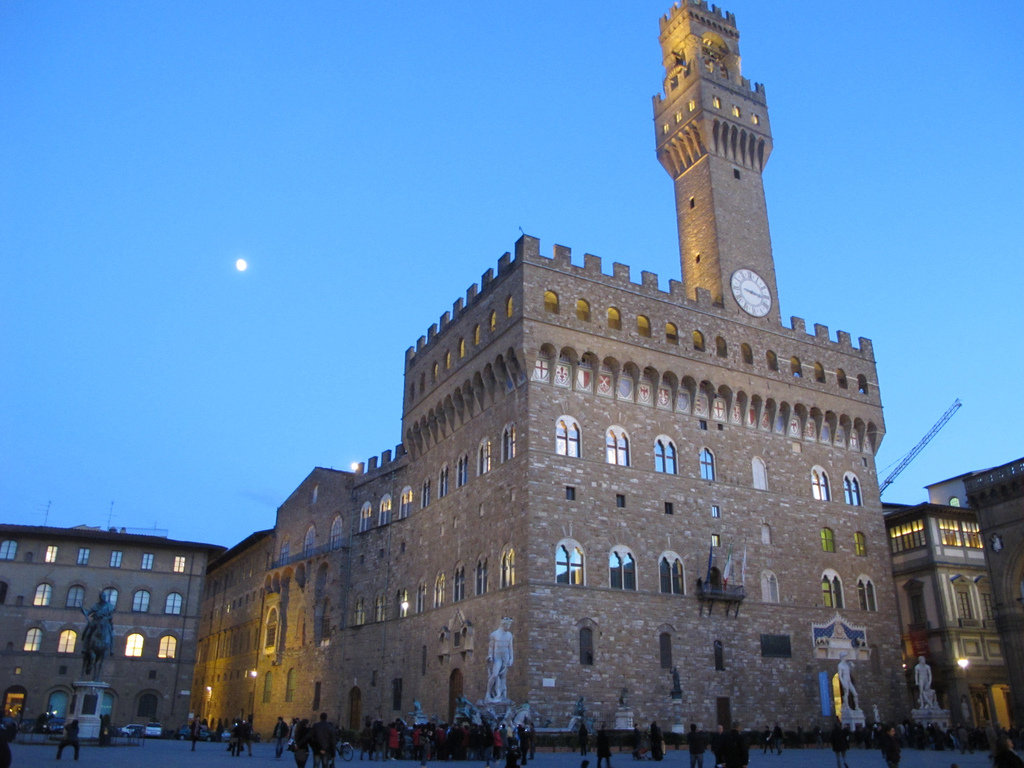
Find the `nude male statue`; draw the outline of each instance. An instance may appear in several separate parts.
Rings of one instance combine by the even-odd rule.
[[[507,669],[512,666],[514,659],[513,636],[510,630],[513,620],[509,617],[504,617],[499,627],[490,634],[487,660],[489,667],[489,674],[485,701],[489,703],[507,701]]]

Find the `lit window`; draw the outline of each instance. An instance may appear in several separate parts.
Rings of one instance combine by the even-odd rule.
[[[466,353],[466,344],[464,339],[460,338],[458,342],[458,351],[460,359],[465,357]]]
[[[75,648],[77,640],[77,633],[73,630],[65,630],[60,633],[58,645],[58,653],[67,654],[71,654],[75,653]]]
[[[169,593],[165,601],[165,614],[174,615],[180,615],[182,610],[182,605],[183,599],[181,593],[173,592]]]
[[[370,530],[373,525],[373,510],[372,506],[369,502],[365,502],[361,509],[360,518],[360,524],[359,531],[364,532]]]
[[[694,330],[692,334],[693,347],[695,351],[705,351],[705,343],[703,334],[699,331]]]
[[[731,110],[734,117],[740,117],[740,109],[737,105],[733,105]]]
[[[558,314],[559,310],[559,298],[557,293],[549,290],[544,293],[544,307],[547,312],[555,314]]]
[[[862,501],[860,488],[858,479],[854,475],[847,473],[844,477],[843,483],[844,491],[844,496],[846,504],[854,506],[861,506]]]
[[[692,112],[695,111],[696,107],[696,101],[692,99],[688,101],[688,111]]]
[[[90,553],[90,548],[79,548],[78,552],[77,563],[79,565],[87,565],[89,561]]]
[[[720,534],[714,533],[711,536],[711,547],[717,548],[721,546],[721,539]]]
[[[666,342],[673,345],[678,345],[679,341],[678,329],[676,325],[670,322],[665,325],[665,332]]]
[[[478,475],[483,475],[490,471],[492,466],[491,443],[489,439],[485,439],[480,445],[478,451]]]
[[[23,651],[30,652],[37,652],[40,650],[42,637],[42,631],[38,628],[32,628],[27,631],[23,647]]]
[[[480,345],[481,335],[480,325],[477,323],[474,327],[473,336],[473,341],[474,345]]]
[[[44,559],[46,563],[54,563],[57,559],[58,547],[54,545],[49,545],[46,549]]]
[[[590,306],[588,302],[582,299],[577,300],[576,309],[577,320],[584,322],[590,322]]]
[[[502,439],[502,462],[507,461],[515,457],[516,447],[516,429],[514,424],[510,424],[504,428]]]
[[[450,351],[445,353],[445,368],[450,370],[452,363],[452,356]]]
[[[379,504],[378,517],[378,525],[383,526],[388,524],[391,522],[392,500],[390,495],[385,495],[381,500]]]
[[[515,554],[514,549],[509,548],[502,554],[501,563],[501,588],[514,586],[515,582]]]
[[[622,466],[629,466],[629,439],[624,429],[613,427],[607,430],[606,435],[606,463]]]
[[[827,474],[821,467],[814,467],[812,470],[812,495],[814,499],[825,501],[830,501],[831,497],[830,492],[830,486]]]
[[[635,559],[631,553],[624,549],[612,550],[609,559],[609,584],[612,589],[636,590],[636,570]]]
[[[514,308],[513,297],[509,296],[506,301],[505,309],[506,313],[506,317],[511,318],[513,314]]]
[[[751,116],[751,120],[754,125],[759,125],[760,123],[760,119],[758,115],[756,114],[752,114]]]
[[[130,657],[141,657],[143,652],[144,644],[144,636],[138,633],[134,633],[127,636],[125,650],[125,656]]]
[[[148,610],[151,596],[147,590],[139,590],[134,593],[132,609],[133,612],[147,612]]]
[[[36,588],[33,600],[33,605],[43,607],[51,605],[52,591],[52,586],[47,583],[41,583]]]
[[[400,499],[399,519],[404,519],[408,517],[411,512],[413,501],[413,491],[411,487],[406,487],[402,492]],[[340,517],[337,521],[340,535]],[[332,539],[333,537],[333,528],[332,530]]]
[[[607,324],[609,329],[617,330],[621,329],[621,316],[619,311],[615,307],[610,307],[607,311]]]
[[[971,548],[975,548],[979,549],[983,548],[980,535],[979,524],[975,522],[963,521],[961,525],[964,541],[964,546]]]
[[[557,422],[556,431],[556,453],[560,455],[577,458],[581,456],[580,449],[580,429],[578,423],[574,420],[570,418],[562,418]]]
[[[496,320],[497,316],[495,311],[491,311],[489,319],[489,330],[493,333],[496,329]]]
[[[364,598],[361,597],[356,600],[354,622],[357,627],[366,624],[366,607]]]
[[[580,585],[584,584],[583,555],[581,548],[573,543],[560,545],[556,551],[556,584]]]
[[[120,568],[123,556],[123,552],[115,550],[111,552],[109,567],[114,568]]]
[[[655,471],[661,473],[672,474],[676,474],[677,469],[676,456],[676,450],[672,441],[664,437],[659,437],[655,443]]]
[[[663,134],[667,134],[669,131],[669,123],[668,125],[667,123],[663,125]]]
[[[826,527],[821,529],[820,534],[821,547],[823,552],[834,553],[835,551],[834,533],[831,528]]]
[[[637,317],[637,331],[640,336],[650,338],[651,336],[651,327],[649,319],[645,316],[641,315]]]
[[[823,603],[825,607],[830,608],[842,609],[844,605],[842,587],[839,577],[833,572],[828,571],[824,573],[821,580],[821,584]]]
[[[439,574],[436,578],[435,583],[433,607],[437,608],[443,606],[445,600],[446,582],[446,578],[444,574]]]
[[[172,659],[176,658],[177,644],[177,639],[170,635],[166,635],[160,638],[157,657],[163,659]]]
[[[715,457],[709,449],[705,448],[700,451],[699,457],[700,473],[701,478],[705,480],[714,481],[716,477]]]
[[[404,618],[408,616],[409,602],[408,591],[404,589],[400,589],[396,594],[395,604],[398,618]]]
[[[278,624],[278,614],[276,608],[271,608],[268,614],[266,625],[264,643],[264,648],[269,650],[276,647]]]
[[[866,536],[861,532],[855,532],[854,537],[855,551],[855,555],[863,557],[867,555],[866,548]]]
[[[712,100],[713,107],[717,109],[722,107],[721,106],[721,101],[719,97],[715,96]]]
[[[184,573],[186,568],[186,556],[175,556],[173,564],[173,572],[178,573]]]

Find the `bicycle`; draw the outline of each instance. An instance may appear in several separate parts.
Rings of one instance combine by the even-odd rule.
[[[350,761],[354,758],[355,751],[352,745],[348,742],[343,741],[338,743],[337,747],[336,747],[338,755],[346,762]]]

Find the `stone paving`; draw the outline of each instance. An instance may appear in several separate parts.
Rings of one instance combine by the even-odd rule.
[[[214,766],[244,768],[248,765],[276,765],[290,768],[294,763],[290,753],[285,753],[281,760],[275,759],[273,744],[253,744],[253,757],[244,754],[236,759],[227,753],[225,744],[199,742],[194,753],[190,751],[190,743],[171,740],[147,740],[142,745],[102,748],[88,746],[81,749],[79,765],[88,768],[207,768]],[[786,750],[782,755],[765,755],[759,750],[751,750],[750,768],[833,768],[836,764],[834,755],[829,749]],[[986,752],[961,755],[957,752],[921,751],[906,749],[899,768],[949,768],[954,762],[961,768],[988,768],[991,764]],[[12,768],[35,768],[55,765],[56,745],[24,744],[11,744],[13,756]],[[556,753],[538,753],[536,759],[528,764],[538,768],[579,768],[581,759],[578,754],[563,751]],[[879,751],[855,749],[847,753],[848,768],[886,768]],[[689,752],[670,750],[661,765],[665,768],[689,768]],[[634,763],[629,753],[613,753],[612,768],[630,768]],[[448,764],[453,768],[485,768],[479,760]],[[340,758],[336,759],[336,768],[361,768],[358,757],[346,765]],[[395,768],[418,768],[415,761],[397,761]],[[714,768],[709,752],[705,757],[704,768]],[[62,762],[73,759],[73,752],[65,750]],[[596,768],[596,755],[589,754],[590,768]],[[366,768],[370,768],[370,761],[362,761]],[[312,768],[311,758],[305,768]]]

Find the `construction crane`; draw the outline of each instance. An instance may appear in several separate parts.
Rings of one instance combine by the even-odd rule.
[[[879,490],[880,496],[886,489],[917,456],[945,425],[962,405],[961,401],[957,398],[951,406],[912,450],[906,454],[892,473],[882,483]]]

